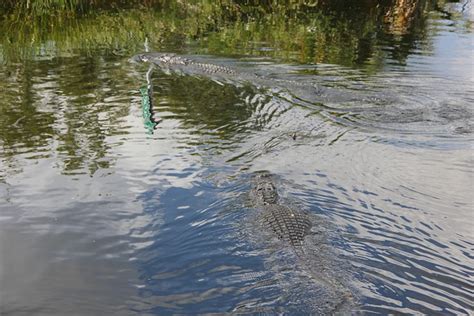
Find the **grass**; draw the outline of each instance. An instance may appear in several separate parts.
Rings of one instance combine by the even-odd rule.
[[[189,0],[185,1],[157,0],[3,0],[0,5],[5,13],[0,21],[0,60],[18,60],[46,54],[54,56],[58,54],[68,54],[77,50],[94,52],[98,49],[118,53],[128,54],[142,49],[144,40],[148,38],[152,48],[188,52],[191,46],[193,52],[232,55],[260,55],[304,63],[330,63],[348,66],[366,65],[375,70],[382,66],[381,61],[380,41],[405,41],[405,38],[387,38],[380,29],[385,15],[391,7],[373,5],[369,0],[363,5],[353,0],[354,7],[338,7],[340,1],[313,1],[314,6],[305,5],[306,1],[288,1],[292,4],[274,4],[271,0],[261,1],[255,6],[252,1],[212,0]],[[394,45],[405,51],[399,51],[401,62],[414,43],[426,35],[422,32],[411,37],[409,45]],[[262,50],[262,43],[272,49]],[[419,16],[422,24],[424,14]]]

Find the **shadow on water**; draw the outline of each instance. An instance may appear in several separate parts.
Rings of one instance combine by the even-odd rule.
[[[243,132],[244,128],[239,128],[239,124],[245,123],[252,115],[255,109],[245,101],[256,96],[253,87],[249,86],[240,88],[227,84],[219,84],[215,82],[199,78],[187,76],[181,77],[172,77],[168,80],[161,78],[155,86],[155,102],[161,105],[158,112],[169,112],[174,113],[166,118],[179,118],[186,127],[199,130],[203,133],[212,133],[228,139],[235,137],[239,133]],[[163,106],[166,102],[167,106]]]

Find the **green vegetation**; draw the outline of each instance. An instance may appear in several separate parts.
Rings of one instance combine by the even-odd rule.
[[[0,58],[6,60],[28,59],[37,56],[53,56],[68,55],[78,50],[91,54],[98,50],[123,55],[141,51],[146,37],[153,49],[231,55],[268,56],[294,62],[311,63],[331,63],[349,66],[365,66],[369,69],[375,70],[382,66],[383,52],[380,44],[398,41],[403,42],[398,52],[394,52],[402,62],[414,45],[425,37],[424,25],[426,5],[424,1],[413,0],[413,19],[407,19],[403,25],[408,31],[416,17],[417,31],[407,36],[393,36],[384,30],[390,30],[390,25],[385,29],[380,29],[389,14],[396,15],[396,4],[379,5],[377,1],[369,1],[362,4],[357,1],[289,1],[285,4],[264,1],[255,6],[251,1],[211,0],[195,1],[168,1],[164,0],[132,1],[78,0],[18,1],[3,1],[3,18],[0,22]]]
[[[66,15],[79,15],[87,13],[94,10],[115,10],[119,8],[129,8],[139,6],[150,6],[162,3],[164,1],[146,0],[66,0],[3,0],[0,4],[0,8],[9,13],[13,13],[20,16],[36,17],[41,16]]]

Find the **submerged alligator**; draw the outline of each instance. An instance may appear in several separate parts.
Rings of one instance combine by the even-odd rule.
[[[158,66],[163,69],[167,69],[177,71],[181,70],[187,73],[195,73],[212,75],[213,74],[218,74],[235,75],[238,73],[236,71],[230,68],[223,66],[214,64],[206,63],[202,63],[183,56],[179,56],[175,54],[165,53],[142,53],[144,54],[139,54],[132,57],[131,61],[135,62],[139,62],[152,63]]]
[[[287,242],[294,248],[297,253],[301,252],[305,236],[309,233],[312,225],[307,214],[301,211],[293,209],[285,205],[279,204],[279,197],[275,186],[269,174],[264,173],[256,176],[253,182],[255,182],[250,194],[252,202],[255,206],[261,210],[261,214],[260,218],[263,225],[273,232],[278,238]]]

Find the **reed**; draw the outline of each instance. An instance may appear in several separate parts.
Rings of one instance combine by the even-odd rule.
[[[0,21],[0,61],[20,59],[47,54],[55,56],[81,50],[82,53],[93,52],[99,49],[127,55],[143,49],[143,43],[146,37],[152,49],[162,49],[189,52],[190,43],[196,53],[236,55],[268,56],[288,61],[307,63],[329,63],[350,66],[363,66],[375,70],[382,66],[383,54],[387,54],[377,42],[400,39],[375,36],[379,31],[379,26],[389,11],[382,6],[358,7],[358,12],[349,12],[345,9],[337,9],[338,15],[333,14],[337,1],[312,7],[296,1],[292,5],[275,4],[271,1],[264,1],[257,4],[243,4],[230,0],[197,0],[181,1],[159,0],[69,0],[21,1],[5,0],[4,4],[16,5],[18,10],[5,15]],[[402,63],[412,46],[408,44],[392,46],[401,48],[398,54]],[[419,27],[422,33],[413,35],[413,43],[426,35],[423,27]],[[46,11],[53,6],[59,12],[72,14],[54,14]],[[423,23],[425,15],[417,15],[418,23]],[[33,15],[24,16],[28,10],[35,10]],[[270,49],[261,49],[262,42]]]
[[[59,15],[78,15],[88,13],[92,11],[103,10],[116,10],[122,8],[131,8],[139,6],[145,6],[149,7],[154,6],[161,5],[167,0],[2,0],[0,3],[0,9],[5,12],[10,13],[24,17],[33,17]]]

